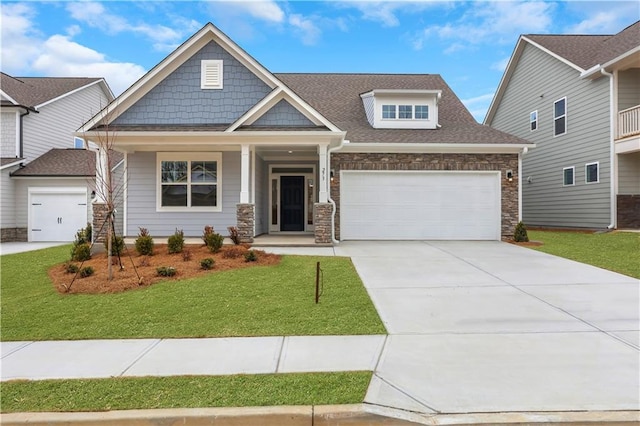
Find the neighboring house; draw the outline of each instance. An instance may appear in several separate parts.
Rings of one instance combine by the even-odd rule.
[[[82,127],[76,135],[92,139],[113,133],[113,148],[124,153],[126,165],[124,219],[125,236],[135,236],[141,226],[155,236],[166,236],[181,228],[187,236],[200,236],[206,224],[226,235],[228,226],[237,226],[243,241],[252,241],[254,236],[270,233],[307,233],[315,236],[316,243],[331,243],[333,239],[453,239],[496,240],[512,234],[519,217],[519,161],[522,152],[534,146],[526,141],[477,123],[439,75],[305,74],[272,74],[220,31],[210,22]]]
[[[0,241],[72,241],[77,230],[92,220],[91,195],[94,189],[96,157],[95,151],[85,151],[83,140],[72,135],[80,125],[113,100],[113,96],[103,78],[65,78],[13,77],[1,72],[0,78],[1,150],[1,230]]]
[[[524,35],[520,37],[486,117],[485,124],[536,143],[536,149],[523,156],[523,220],[527,225],[555,227],[606,228],[640,228],[640,21],[614,35]]]

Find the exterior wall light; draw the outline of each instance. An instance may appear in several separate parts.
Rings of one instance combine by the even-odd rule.
[[[513,171],[511,170],[507,170],[506,173],[506,179],[510,182],[514,181],[513,180]]]

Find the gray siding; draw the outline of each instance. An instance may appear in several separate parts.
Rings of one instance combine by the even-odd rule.
[[[283,99],[279,102],[261,117],[252,124],[255,126],[314,126],[314,123],[293,107],[290,103]]]
[[[621,110],[627,109],[632,107],[640,105],[640,68],[633,68],[618,73],[618,109]]]
[[[527,225],[602,228],[610,224],[609,104],[609,78],[600,78],[596,80],[580,80],[578,72],[534,47],[527,44],[490,126],[536,143],[537,147],[523,156],[523,220]],[[567,97],[567,134],[553,137],[553,115],[554,101]],[[585,163],[599,162],[600,183],[585,184]],[[575,186],[563,187],[563,168],[575,166]],[[529,127],[529,113],[538,110],[538,129],[532,132]],[[531,176],[531,183],[526,182]]]
[[[220,46],[212,41],[204,47],[156,86],[152,90],[115,120],[114,124],[223,124],[232,123],[271,91],[269,87]],[[223,90],[201,89],[201,60],[218,59],[223,60]]]
[[[2,228],[11,228],[16,227],[15,196],[15,188],[14,181],[10,178],[10,173],[18,168],[17,166],[5,169],[1,171],[0,182],[1,187],[0,188],[0,222]]]
[[[373,96],[371,96],[363,99],[363,103],[366,115],[368,121],[371,126],[374,126],[375,118],[375,100]]]
[[[640,194],[640,152],[618,155],[618,194],[632,195],[636,195]]]
[[[205,225],[212,225],[218,233],[226,234],[227,226],[236,226],[236,206],[239,202],[240,190],[240,152],[223,152],[222,159],[222,212],[156,212],[156,152],[139,152],[128,156],[128,164],[127,168],[128,182],[127,226],[126,235],[136,236],[139,227],[146,227],[154,237],[165,237],[172,234],[176,228],[184,230],[185,236],[192,237],[200,237]]]
[[[2,112],[0,115],[1,119],[0,124],[0,157],[5,158],[15,157],[19,155],[16,151],[16,136],[17,132],[16,119],[16,113],[12,112]]]
[[[31,113],[23,118],[24,144],[24,156],[27,161],[31,161],[53,148],[73,148],[73,133],[86,121],[103,108],[109,101],[98,83],[72,94],[40,108],[38,113]]]
[[[268,232],[268,193],[269,189],[268,174],[268,169],[263,159],[256,154],[255,173],[255,221],[255,230],[256,236]]]
[[[21,179],[14,179],[15,186],[16,214],[16,226],[19,227],[27,228],[28,224],[28,213],[29,209],[28,202],[28,187],[46,188],[55,187],[87,187],[87,218],[88,222],[92,222],[93,215],[90,194],[95,188],[95,182],[93,179],[81,178],[63,178],[59,179],[47,178],[25,178]],[[72,235],[69,239],[73,239]]]

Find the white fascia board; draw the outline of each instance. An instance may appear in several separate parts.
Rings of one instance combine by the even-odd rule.
[[[81,180],[86,182],[88,180],[95,180],[95,176],[91,175],[83,176],[63,176],[57,175],[53,176],[45,175],[38,175],[36,176],[11,176],[12,179],[27,180],[39,180],[46,179],[47,181],[52,180]],[[60,187],[63,189],[68,189],[68,187]]]
[[[522,35],[519,39],[509,60],[494,96],[488,109],[484,121],[483,119],[483,124],[490,126],[492,120],[501,99],[513,73],[517,63],[524,49],[524,41]]]
[[[19,103],[16,101],[4,91],[0,89],[0,94],[8,100],[17,106],[19,106]]]
[[[65,93],[55,98],[46,101],[42,103],[35,106],[36,109],[41,108],[47,105],[69,96],[78,92],[94,85],[104,83],[104,79],[100,79],[83,86],[79,87],[75,89]],[[113,95],[111,92],[111,94],[113,100]],[[110,88],[109,91],[110,94]]]
[[[371,91],[364,93],[360,95],[361,97],[370,95],[374,96],[379,95],[409,95],[413,94],[420,95],[439,95],[443,92],[440,90],[423,90],[401,89],[375,89]]]
[[[333,132],[341,132],[341,130],[322,115],[314,109],[306,102],[285,85],[281,83],[284,91],[296,104],[300,106],[303,110],[298,109],[302,113],[309,119],[315,123],[319,123],[327,127]]]
[[[225,130],[225,132],[232,132],[244,124],[250,124],[256,121],[261,116],[273,107],[281,98],[279,96],[282,92],[282,88],[277,88],[270,93],[264,98],[250,109],[237,120],[230,127]]]
[[[541,50],[560,61],[574,69],[580,73],[583,73],[585,70],[580,67],[572,62],[548,49],[522,35],[522,39],[526,40],[527,42]]]
[[[607,70],[611,71],[615,69],[615,65],[631,57],[640,53],[640,46],[638,46],[603,64],[598,64],[587,70],[583,72],[580,76],[581,79],[588,78],[597,78],[602,76],[599,70]]]
[[[0,170],[3,170],[20,164],[24,162],[24,159],[19,159],[14,162],[6,164],[0,167]]]
[[[531,149],[535,147],[535,144],[463,144],[441,143],[348,143],[336,152],[371,153],[383,152],[390,153],[465,153],[476,154],[503,153],[514,154],[523,152],[524,149]]]

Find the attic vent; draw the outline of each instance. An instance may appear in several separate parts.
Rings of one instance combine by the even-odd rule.
[[[223,60],[201,60],[201,89],[223,89]]]

